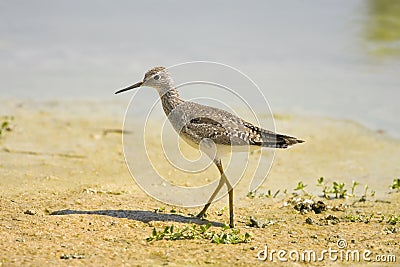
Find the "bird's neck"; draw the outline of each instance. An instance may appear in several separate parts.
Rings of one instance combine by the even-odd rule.
[[[171,111],[185,101],[180,98],[178,90],[174,87],[170,87],[160,90],[159,93],[164,111],[168,117]]]

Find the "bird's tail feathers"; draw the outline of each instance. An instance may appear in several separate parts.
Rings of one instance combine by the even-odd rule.
[[[265,147],[276,148],[280,148],[284,149],[296,144],[303,143],[304,141],[295,137],[280,134],[276,134],[268,131],[262,132],[262,137],[263,141],[261,145],[261,146]]]

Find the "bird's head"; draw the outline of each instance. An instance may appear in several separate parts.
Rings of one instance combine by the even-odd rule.
[[[172,85],[173,83],[172,79],[169,73],[165,67],[155,67],[148,71],[147,71],[142,81],[135,83],[135,84],[128,87],[115,92],[115,94],[121,93],[129,90],[143,86],[146,86],[154,88],[158,91],[160,92],[163,88],[166,88]]]

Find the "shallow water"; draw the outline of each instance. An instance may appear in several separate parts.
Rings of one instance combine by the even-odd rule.
[[[63,99],[80,99],[99,100],[130,97],[112,95],[115,90],[141,79],[146,70],[156,65],[170,66],[182,62],[197,60],[208,60],[221,62],[238,68],[251,77],[259,86],[269,102],[273,111],[280,111],[320,115],[355,120],[375,130],[381,129],[394,136],[400,136],[400,124],[397,117],[400,112],[398,101],[400,94],[400,10],[398,2],[385,0],[355,1],[265,1],[249,5],[243,2],[231,2],[227,4],[216,4],[210,1],[198,3],[166,2],[143,2],[121,1],[117,4],[105,1],[88,1],[77,3],[66,1],[0,2],[0,97],[6,98]],[[235,88],[240,95],[245,95],[257,105],[257,96],[247,95],[247,88]],[[146,95],[143,102],[156,100],[157,96],[154,92]]]

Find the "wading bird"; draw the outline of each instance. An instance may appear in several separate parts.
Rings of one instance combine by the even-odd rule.
[[[170,74],[166,68],[162,67],[155,67],[146,73],[143,80],[126,88],[120,90],[115,93],[116,94],[143,86],[155,88],[158,92],[161,99],[163,109],[170,122],[179,135],[190,145],[205,152],[214,162],[220,173],[220,179],[217,187],[202,210],[196,217],[203,218],[210,205],[224,184],[228,187],[230,219],[230,227],[234,228],[233,195],[233,187],[225,175],[221,161],[221,158],[227,153],[238,151],[250,151],[264,147],[273,148],[287,148],[292,145],[305,142],[294,137],[275,133],[271,131],[260,128],[244,120],[239,117],[224,110],[188,101],[181,99]]]

